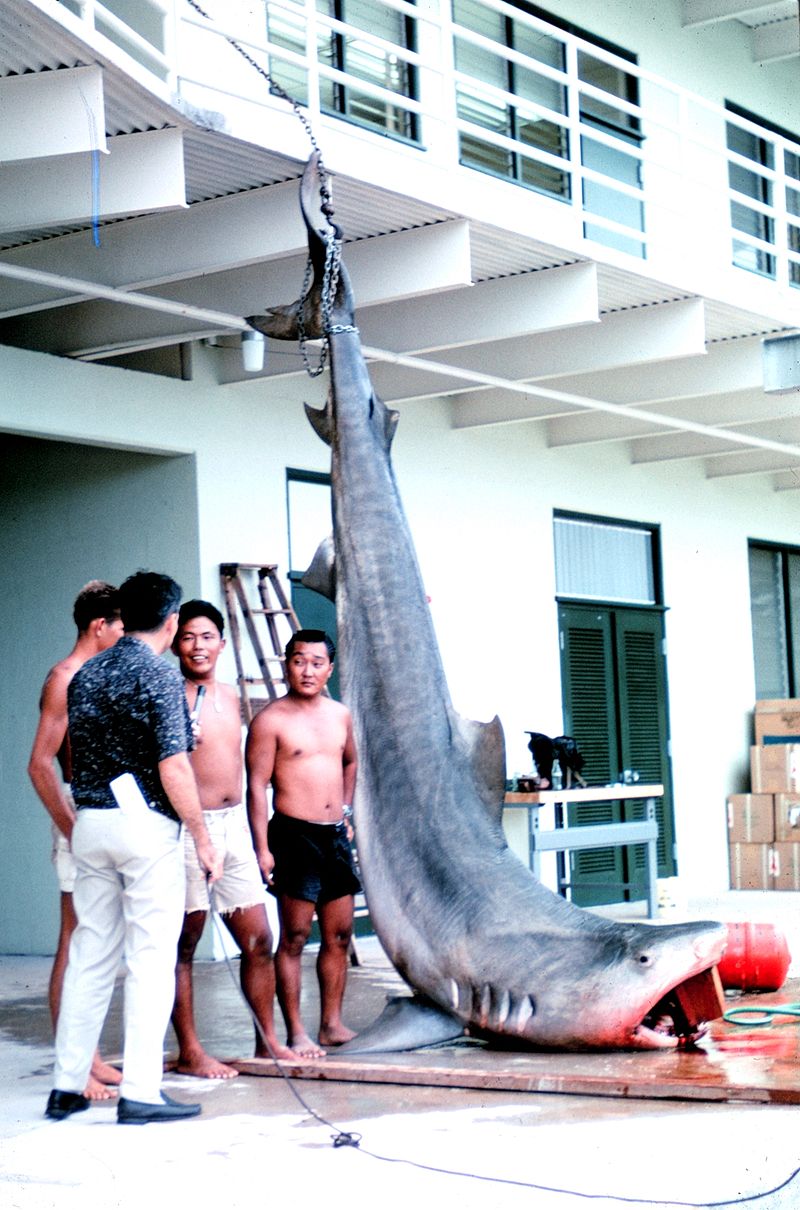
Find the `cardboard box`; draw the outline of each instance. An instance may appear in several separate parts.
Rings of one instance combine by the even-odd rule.
[[[772,851],[771,863],[772,867],[773,889],[785,891],[800,891],[800,842],[776,843]]]
[[[793,742],[800,743],[800,699],[769,699],[756,702],[754,717],[755,742],[758,746],[772,741],[786,743]]]
[[[771,869],[772,846],[765,844],[732,843],[729,847],[730,871],[730,883],[733,890],[773,890],[773,880]]]
[[[754,794],[768,793],[800,793],[800,744],[786,743],[755,745],[751,747],[751,789]]]
[[[800,842],[800,794],[781,793],[774,795],[774,826],[775,832],[774,839],[778,842]],[[740,839],[736,837],[732,839]]]
[[[738,794],[727,797],[728,843],[770,843],[776,840],[774,794]],[[800,840],[800,830],[794,838]],[[781,837],[781,839],[790,839],[790,837]],[[797,801],[800,805],[800,796]]]

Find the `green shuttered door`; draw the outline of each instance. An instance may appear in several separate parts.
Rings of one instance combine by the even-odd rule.
[[[657,801],[659,877],[674,874],[672,806],[668,749],[665,664],[663,653],[663,619],[660,610],[563,605],[559,609],[565,732],[575,737],[586,761],[583,775],[591,786],[617,783],[623,770],[637,770],[641,782],[664,783],[665,795]],[[574,901],[585,906],[644,898],[644,846],[629,846],[624,849],[588,850],[571,855],[568,876]],[[570,810],[571,825],[613,822],[644,818],[644,802],[583,804]]]

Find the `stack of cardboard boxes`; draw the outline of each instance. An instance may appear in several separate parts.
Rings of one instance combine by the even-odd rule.
[[[755,744],[751,748],[751,793],[731,795],[727,800],[727,810],[731,887],[738,890],[800,890],[800,698],[757,701],[755,709]]]

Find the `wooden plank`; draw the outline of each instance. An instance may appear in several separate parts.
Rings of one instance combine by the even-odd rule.
[[[643,1099],[674,1099],[709,1102],[744,1102],[766,1104],[800,1104],[800,1080],[796,1068],[777,1079],[771,1063],[756,1067],[749,1058],[742,1079],[727,1078],[702,1050],[691,1054],[684,1050],[670,1053],[670,1061],[652,1064],[653,1052],[611,1056],[561,1055],[517,1056],[513,1066],[502,1052],[491,1052],[491,1064],[477,1063],[463,1053],[447,1051],[448,1061],[432,1064],[429,1054],[388,1057],[383,1061],[330,1056],[326,1059],[278,1065],[266,1059],[225,1059],[244,1075],[301,1080],[456,1088],[504,1092],[551,1093]],[[413,1062],[424,1056],[428,1063]]]
[[[672,1099],[707,1102],[734,1102],[768,1104],[800,1104],[800,1034],[797,1017],[777,1017],[772,1027],[738,1026],[717,1018],[696,1047],[651,1051],[553,1052],[492,1049],[482,1043],[468,1042],[442,1048],[397,1054],[354,1056],[331,1054],[324,1060],[310,1060],[281,1065],[282,1073],[271,1060],[248,1058],[226,1059],[244,1075],[305,1080],[440,1087],[506,1092],[555,1093],[640,1099]],[[752,993],[726,1000],[727,1007],[765,1009],[793,1004],[800,1000],[800,982],[792,979],[777,993],[763,994]]]

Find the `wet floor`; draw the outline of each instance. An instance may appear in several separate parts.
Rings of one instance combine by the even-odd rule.
[[[551,1081],[525,1092],[516,1087],[452,1087],[437,1083],[412,1085],[329,1078],[344,1059],[328,1059],[329,1077],[289,1081],[244,1075],[221,1083],[167,1074],[164,1087],[178,1098],[202,1102],[201,1119],[132,1129],[116,1125],[113,1106],[95,1107],[62,1123],[47,1122],[42,1115],[53,1069],[46,1001],[48,959],[0,959],[0,1204],[6,1210],[77,1210],[91,1203],[107,1210],[127,1210],[171,1200],[243,1210],[281,1197],[315,1202],[332,1209],[457,1204],[459,1209],[574,1210],[590,1197],[599,1207],[619,1207],[621,1197],[662,1208],[677,1200],[698,1205],[758,1195],[757,1210],[799,1210],[800,1182],[771,1193],[800,1165],[799,1109],[792,1105],[687,1099],[687,1088],[700,1089],[696,1063],[709,1071],[737,1069],[742,1084],[763,1085],[772,1063],[782,1063],[786,1074],[797,1070],[798,1026],[716,1030],[706,1054],[672,1056],[672,1076],[686,1075],[683,1093],[652,1097],[635,1094],[629,1072],[664,1071],[665,1056],[616,1056],[627,1067],[617,1096],[542,1091],[542,1087],[563,1088],[550,1056],[495,1055],[464,1048],[412,1056],[411,1064],[452,1072],[460,1064],[497,1074],[497,1059],[517,1074],[532,1063],[547,1063]],[[251,1027],[229,968],[220,962],[197,966],[198,1028],[208,1048],[223,1058],[252,1054]],[[372,941],[360,945],[364,965],[351,972],[346,1003],[348,1024],[360,1029],[403,987]],[[312,953],[304,969],[304,1006],[309,1027],[314,1025],[317,1006]],[[103,1041],[107,1054],[120,1048],[120,995],[116,992]],[[361,1146],[334,1146],[344,1131]],[[606,1064],[608,1057],[580,1056]]]

